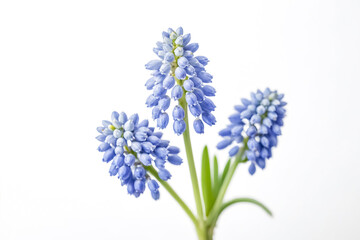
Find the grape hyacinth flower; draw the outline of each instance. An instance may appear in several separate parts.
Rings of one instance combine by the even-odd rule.
[[[152,94],[146,99],[146,105],[152,108],[152,118],[157,121],[157,126],[161,129],[166,128],[169,122],[169,116],[167,112],[172,99],[186,102],[191,114],[195,117],[193,124],[195,131],[200,134],[204,132],[204,122],[210,126],[214,125],[216,121],[215,117],[211,112],[215,110],[215,105],[209,97],[215,96],[216,91],[213,87],[207,84],[212,82],[212,75],[206,72],[205,67],[209,61],[205,56],[193,56],[199,47],[198,43],[190,43],[191,34],[183,34],[183,30],[180,26],[176,31],[170,28],[165,32],[162,33],[163,41],[157,42],[157,46],[153,50],[161,60],[152,60],[145,65],[145,68],[152,71],[152,77],[147,81],[145,85],[148,90],[152,90]],[[173,110],[172,115],[174,120],[173,125],[174,132],[179,135],[183,133],[187,127],[184,120],[185,114],[183,107],[177,104]],[[168,95],[169,90],[170,98]]]
[[[165,164],[168,162],[175,165],[181,165],[182,159],[177,155],[181,149],[174,146],[169,146],[169,140],[162,140],[162,132],[154,132],[154,128],[148,127],[149,123],[147,119],[140,122],[138,114],[134,114],[128,118],[125,113],[119,113],[114,111],[111,116],[111,121],[104,120],[101,126],[96,129],[101,134],[96,137],[101,143],[98,148],[99,152],[104,152],[103,159],[104,162],[111,162],[109,172],[111,176],[117,175],[121,181],[121,185],[126,185],[129,194],[138,197],[144,192],[147,184],[152,196],[156,200],[160,198],[159,187],[157,181],[151,178],[146,169],[154,164],[158,170],[159,178],[165,181],[171,178],[171,174],[165,168]]]
[[[281,126],[283,126],[283,120],[286,111],[284,108],[287,102],[282,101],[284,95],[270,90],[268,87],[264,92],[258,91],[255,93],[251,93],[251,100],[246,99],[242,99],[242,105],[235,106],[236,113],[230,116],[229,119],[231,123],[224,129],[219,132],[219,135],[223,137],[222,141],[218,143],[217,148],[219,149],[223,149],[231,145],[235,142],[234,146],[229,151],[230,158],[234,156],[239,152],[241,143],[246,143],[243,145],[245,152],[245,156],[251,163],[249,167],[249,172],[252,176],[256,170],[256,165],[264,170],[266,164],[264,160],[271,158],[272,154],[272,148],[277,146],[277,138],[281,133]]]

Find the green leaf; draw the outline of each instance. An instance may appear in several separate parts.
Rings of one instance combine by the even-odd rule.
[[[218,163],[217,158],[218,157],[214,156],[213,165],[213,194],[215,200],[216,198],[218,193],[220,186],[219,188],[220,183],[219,176]]]
[[[221,179],[220,186],[222,185],[227,174],[231,164],[231,160],[230,158],[227,162],[227,164],[226,164],[222,174]]]
[[[201,177],[202,189],[203,197],[205,205],[205,209],[206,215],[208,215],[211,209],[213,201],[212,185],[211,180],[210,163],[208,150],[207,146],[205,146],[203,151],[202,160],[202,166]]]
[[[223,204],[219,210],[217,215],[219,216],[222,212],[223,211],[228,207],[236,203],[244,202],[249,203],[255,204],[256,205],[263,209],[265,212],[271,216],[272,216],[272,213],[265,205],[258,201],[254,199],[248,198],[236,198]]]

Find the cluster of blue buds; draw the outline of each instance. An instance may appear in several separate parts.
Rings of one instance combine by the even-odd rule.
[[[210,126],[214,125],[216,121],[215,117],[211,112],[215,110],[215,105],[208,97],[215,96],[215,89],[209,85],[204,85],[212,82],[212,76],[204,70],[209,61],[205,56],[193,56],[199,47],[198,43],[189,43],[191,38],[190,34],[183,34],[183,30],[180,26],[176,31],[170,28],[166,32],[162,32],[163,42],[157,42],[157,47],[153,50],[161,60],[152,60],[145,65],[146,69],[152,70],[152,76],[145,84],[148,90],[152,90],[152,94],[147,98],[146,103],[147,107],[152,107],[152,118],[157,121],[157,126],[161,129],[166,128],[169,122],[169,116],[166,112],[170,105],[172,97],[175,100],[186,101],[191,114],[196,118],[193,123],[194,130],[199,134],[204,133],[204,125],[203,121]],[[183,133],[187,127],[184,120],[185,112],[181,105],[176,105],[172,113],[174,121],[173,126],[174,132],[179,135]],[[167,94],[167,91],[171,91],[171,98]]]
[[[283,126],[283,120],[286,111],[284,108],[287,102],[282,101],[284,95],[270,90],[268,87],[264,92],[258,91],[255,93],[251,93],[251,100],[246,99],[242,99],[242,105],[234,106],[237,112],[229,117],[231,123],[224,129],[219,132],[219,135],[224,138],[217,146],[218,149],[223,149],[229,146],[233,143],[238,143],[230,149],[229,154],[231,157],[236,155],[240,149],[240,145],[244,140],[246,149],[245,156],[250,162],[249,171],[251,175],[255,173],[256,169],[256,165],[263,169],[265,168],[265,160],[271,158],[272,154],[272,147],[277,146],[277,136],[281,135],[281,126]]]
[[[152,166],[153,161],[158,170],[158,174],[161,179],[165,181],[171,178],[171,174],[165,168],[165,163],[168,162],[175,165],[181,165],[182,159],[177,155],[180,151],[179,147],[169,146],[169,141],[161,139],[163,133],[159,132],[154,132],[154,128],[148,127],[149,123],[147,119],[139,122],[139,115],[135,114],[129,117],[124,113],[112,112],[111,121],[103,120],[102,125],[96,129],[101,134],[96,137],[101,143],[98,148],[99,152],[104,152],[103,159],[104,162],[112,162],[109,171],[111,176],[117,175],[120,180],[122,185],[126,185],[129,194],[138,197],[144,192],[147,184],[152,196],[156,200],[160,198],[159,185],[156,180],[151,179],[145,168]]]

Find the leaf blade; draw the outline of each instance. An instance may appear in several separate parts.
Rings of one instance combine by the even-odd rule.
[[[219,190],[219,182],[220,184],[219,177],[219,173],[217,157],[215,154],[213,161],[213,195],[215,199],[217,195]]]
[[[256,205],[263,209],[269,216],[273,216],[272,212],[263,204],[260,202],[254,199],[250,198],[237,198],[230,201],[223,203],[223,204],[220,209],[218,213],[218,216],[228,207],[236,203],[246,202],[247,203],[251,203]]]
[[[207,146],[205,146],[203,152],[202,159],[201,178],[202,189],[203,197],[205,208],[206,215],[208,215],[211,209],[212,204],[213,200],[212,186],[211,179],[210,163],[208,150]]]
[[[220,186],[222,185],[229,170],[231,163],[231,157],[227,162],[224,168],[221,178]]]

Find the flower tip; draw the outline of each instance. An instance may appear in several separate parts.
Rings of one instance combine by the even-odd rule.
[[[251,163],[248,170],[251,175],[254,175],[255,171],[256,173],[256,168],[254,163]]]

